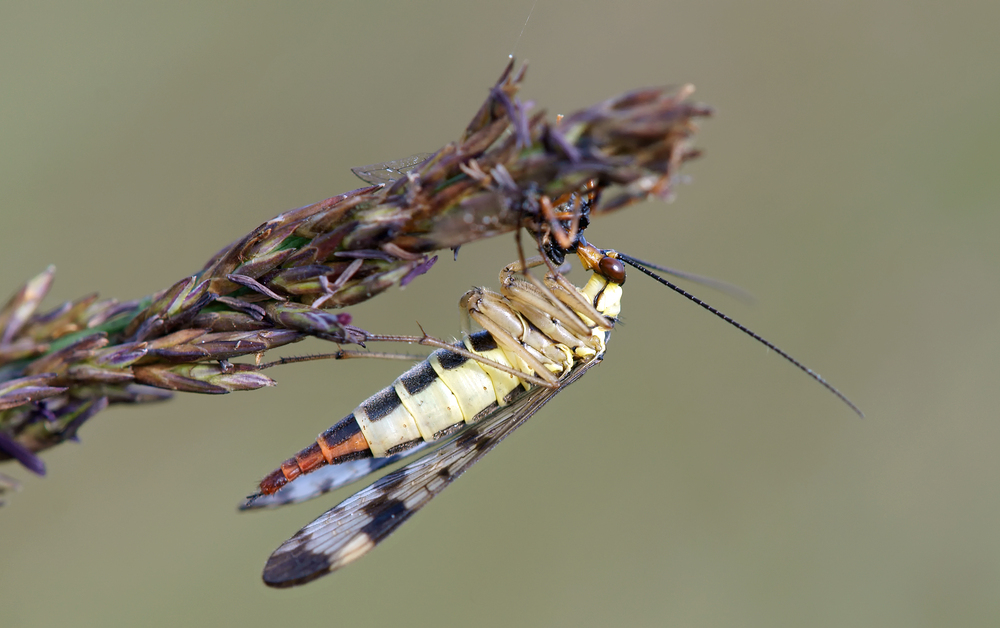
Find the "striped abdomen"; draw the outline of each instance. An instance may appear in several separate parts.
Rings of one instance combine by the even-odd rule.
[[[259,493],[268,496],[299,476],[324,466],[372,456],[383,457],[402,452],[420,443],[437,440],[477,420],[497,407],[507,405],[514,397],[519,386],[529,390],[532,385],[513,375],[445,349],[440,349],[396,379],[394,383],[361,403],[351,414],[321,434],[314,443],[286,461],[260,482]],[[506,285],[505,289],[514,300],[482,289],[470,291],[462,301],[476,321],[495,330],[476,332],[457,345],[481,357],[519,372],[537,374],[543,368],[551,378],[568,371],[577,359],[588,359],[603,353],[606,331],[582,318],[576,323],[588,332],[585,336],[567,329],[553,316],[565,317],[565,312],[538,303],[514,305],[518,295],[530,290],[522,285]],[[580,293],[603,314],[612,318],[618,314],[620,286],[596,274]]]
[[[289,481],[323,466],[371,456],[387,456],[403,451],[423,441],[437,440],[499,405],[506,405],[521,382],[518,378],[442,348],[397,378],[394,383],[362,402],[354,412],[321,434],[314,443],[286,461],[259,484],[261,494],[272,494]],[[517,363],[510,360],[488,332],[482,331],[467,337],[463,347],[485,358],[515,368]]]

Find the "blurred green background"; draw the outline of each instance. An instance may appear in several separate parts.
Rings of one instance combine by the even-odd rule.
[[[82,442],[46,452],[49,477],[36,479],[10,463],[0,468],[26,485],[0,512],[0,622],[5,626],[349,625],[730,626],[991,626],[1000,623],[1000,421],[1000,227],[999,4],[984,2],[539,2],[520,39],[531,2],[329,3],[3,3],[0,7],[0,172],[2,296],[52,262],[59,270],[49,306],[93,291],[123,299],[140,297],[198,269],[217,249],[277,213],[360,186],[348,168],[435,149],[460,134],[514,47],[531,64],[523,97],[564,114],[637,86],[690,82],[719,111],[698,136],[707,156],[685,169],[692,177],[673,204],[648,203],[596,223],[588,234],[595,243],[739,284],[758,296],[752,308],[700,289],[700,294],[828,377],[869,413],[864,421],[775,355],[635,272],[626,289],[623,318],[604,364],[544,408],[528,425],[371,555],[347,570],[295,591],[268,591],[258,576],[269,551],[337,500],[329,499],[267,513],[237,514],[235,506],[261,476],[400,372],[401,363],[352,362],[297,365],[276,372],[278,388],[218,397],[184,395],[165,405],[106,411],[81,430]],[[369,330],[396,333],[457,334],[457,298],[472,284],[495,286],[498,269],[515,257],[511,236],[463,248],[458,264],[443,258],[428,276],[349,311]],[[295,347],[297,353],[323,350],[319,342]]]

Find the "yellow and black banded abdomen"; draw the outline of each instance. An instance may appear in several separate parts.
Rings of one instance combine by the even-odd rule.
[[[435,441],[509,403],[519,387],[530,389],[531,385],[515,375],[446,349],[434,352],[425,360],[398,377],[392,384],[361,403],[354,412],[320,435],[315,442],[288,460],[260,482],[260,494],[272,494],[297,477],[328,464],[338,464],[359,458],[392,456],[424,442]],[[455,346],[516,372],[537,375],[537,369],[548,369],[553,374],[566,371],[576,360],[591,360],[603,353],[610,324],[601,326],[577,311],[578,323],[591,333],[586,336],[567,336],[573,346],[551,339],[541,342],[537,337],[546,335],[523,317],[514,301],[529,301],[521,309],[542,307],[547,318],[540,321],[543,326],[555,325],[566,313],[554,304],[550,309],[538,304],[540,297],[522,286],[502,280],[516,270],[513,265],[503,270],[501,283],[516,296],[521,289],[533,297],[509,301],[506,297],[482,298],[474,302],[468,298],[490,294],[481,289],[471,291],[462,299],[471,312],[486,302],[495,310],[494,318],[486,318],[487,322],[503,319],[508,325],[494,325],[501,342],[488,330],[472,334]],[[621,281],[612,281],[596,272],[580,292],[595,314],[614,319],[619,312],[621,291]],[[558,350],[550,356],[547,351],[550,347]]]
[[[424,441],[433,441],[453,432],[466,423],[474,422],[499,405],[506,405],[522,381],[517,377],[442,348],[397,378],[394,383],[365,400],[353,412],[320,435],[315,442],[287,460],[259,483],[261,494],[272,494],[290,481],[323,466],[365,457],[383,457],[402,452]],[[512,368],[517,368],[488,332],[482,331],[466,337],[463,347],[477,355]]]
[[[432,353],[427,360],[415,366],[396,379],[393,385],[384,389],[358,406],[353,415],[366,439],[373,455],[377,457],[392,455],[423,441],[434,441],[475,420],[485,411],[507,403],[507,396],[523,382],[516,377],[447,350],[442,349]],[[479,332],[466,339],[465,348],[483,357],[511,367],[511,362],[487,332]]]

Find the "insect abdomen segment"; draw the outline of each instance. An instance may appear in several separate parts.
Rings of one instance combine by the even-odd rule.
[[[521,380],[510,374],[497,372],[503,377],[493,378],[484,370],[484,366],[474,360],[462,358],[450,351],[442,349],[432,353],[427,360],[413,367],[396,379],[392,385],[361,404],[354,412],[354,417],[367,441],[372,455],[379,457],[390,455],[414,440],[435,441],[454,426],[473,421],[480,412],[494,403],[505,403],[510,392],[520,384]],[[476,352],[471,338],[466,349],[510,367],[512,363],[500,349],[484,352]]]
[[[307,473],[327,464],[336,464],[360,458],[371,457],[371,452],[356,420],[352,413],[330,428],[320,434],[316,441],[287,460],[277,469],[273,471],[260,482],[259,490],[263,494],[272,494],[283,486],[303,473]]]

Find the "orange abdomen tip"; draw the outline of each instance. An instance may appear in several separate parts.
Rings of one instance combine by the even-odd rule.
[[[264,495],[271,495],[299,476],[313,471],[328,464],[336,464],[356,459],[372,456],[370,447],[352,413],[332,427],[320,434],[316,441],[287,460],[277,469],[264,478],[259,484],[259,492]]]

